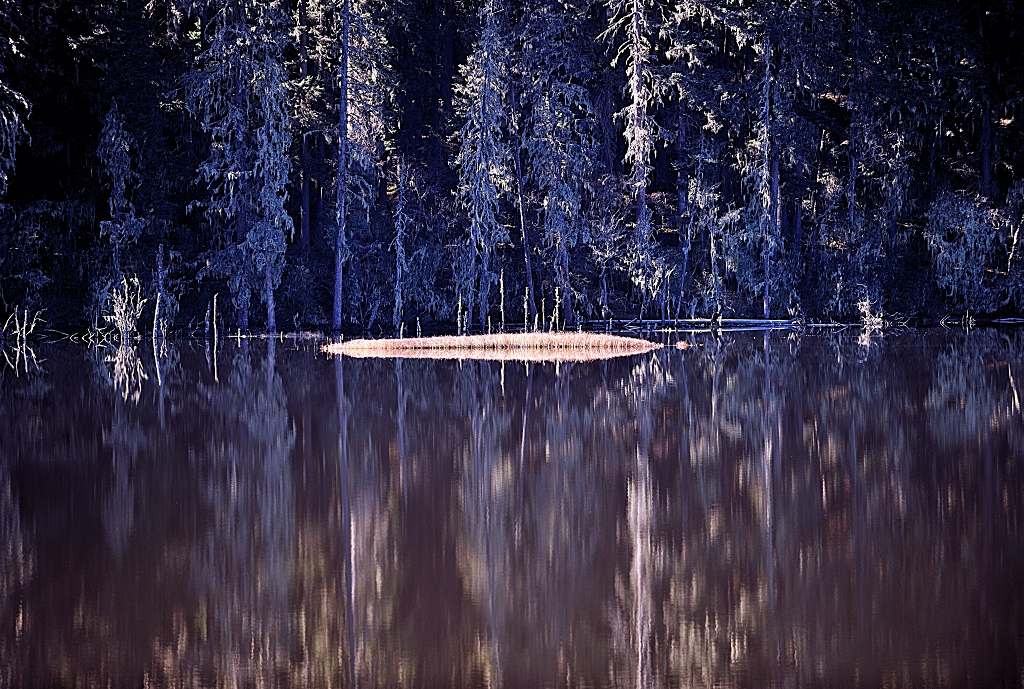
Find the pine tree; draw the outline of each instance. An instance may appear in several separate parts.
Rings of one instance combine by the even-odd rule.
[[[280,28],[282,16],[279,5],[234,0],[210,14],[210,42],[200,57],[201,67],[189,78],[193,111],[210,137],[210,156],[199,169],[211,192],[206,214],[211,221],[223,223],[225,230],[215,268],[228,277],[240,328],[247,328],[253,292],[261,295],[267,308],[267,331],[277,330],[274,292],[281,278],[286,233],[290,233],[291,219],[284,210],[290,166],[290,130],[285,95],[286,80],[280,47],[275,40],[275,30]]]
[[[25,123],[30,111],[29,103],[20,93],[5,83],[5,72],[8,65],[12,65],[19,56],[18,44],[22,41],[15,23],[16,7],[12,0],[0,0],[0,196],[6,192],[10,177],[15,167],[18,140],[26,133]]]
[[[775,109],[779,96],[775,73],[774,54],[771,42],[766,40],[762,43],[757,52],[760,58],[763,75],[758,83],[759,93],[757,115],[748,149],[749,158],[745,164],[750,201],[748,207],[748,241],[754,246],[759,247],[760,259],[760,281],[763,318],[768,319],[772,311],[772,298],[777,293],[776,285],[780,277],[774,273],[776,257],[781,248],[779,205],[779,156],[776,139],[776,122]]]
[[[593,107],[585,83],[590,65],[586,63],[582,49],[584,38],[580,35],[586,10],[580,3],[539,2],[529,9],[524,22],[523,39],[522,80],[526,86],[528,105],[526,148],[529,157],[530,175],[541,197],[544,238],[553,255],[555,282],[559,289],[567,323],[574,323],[576,292],[570,277],[570,250],[580,242],[587,243],[590,239],[584,219],[584,196],[589,187],[596,155]]]
[[[610,39],[622,35],[613,64],[624,63],[626,76],[625,94],[626,102],[618,116],[623,120],[626,149],[624,161],[629,168],[629,184],[636,208],[634,229],[629,258],[631,276],[644,302],[657,291],[655,283],[658,270],[654,253],[651,214],[648,204],[647,189],[652,172],[656,142],[660,133],[653,114],[657,93],[654,71],[653,43],[655,19],[655,8],[652,0],[608,0],[610,24],[603,36]]]
[[[729,118],[727,94],[733,90],[733,76],[722,67],[721,43],[715,36],[727,22],[715,9],[694,0],[686,0],[675,5],[663,31],[668,44],[669,82],[676,100],[675,130],[676,218],[679,236],[679,297],[681,303],[690,300],[691,308],[695,308],[697,299],[702,296],[706,307],[716,314],[721,310],[721,278],[718,265],[721,254],[720,194],[709,178],[713,140],[720,137]],[[710,253],[705,259],[692,256],[696,246],[705,248]],[[690,294],[691,283],[697,287],[698,294]],[[696,272],[695,280],[690,281],[690,272]]]
[[[121,279],[122,273],[121,259],[126,246],[137,239],[145,226],[145,221],[137,217],[135,207],[130,198],[130,193],[139,180],[134,168],[132,157],[136,148],[134,138],[126,131],[124,120],[117,108],[117,104],[113,102],[104,121],[97,153],[110,186],[110,192],[108,204],[110,219],[100,222],[101,234],[107,236],[111,245],[111,256],[113,272],[112,281],[116,283]]]
[[[396,199],[394,213],[395,236],[393,245],[395,254],[394,300],[393,319],[393,325],[396,335],[400,333],[404,315],[404,304],[405,296],[404,291],[406,276],[409,270],[409,262],[407,253],[408,231],[410,220],[409,207],[407,195],[410,182],[407,164],[403,156],[399,155],[396,162]]]
[[[468,61],[461,71],[461,81],[457,88],[458,111],[464,122],[457,135],[459,149],[456,160],[459,177],[459,197],[469,216],[468,251],[464,254],[462,270],[472,283],[478,284],[479,324],[484,326],[489,308],[489,290],[496,277],[491,265],[499,244],[509,241],[507,229],[500,220],[500,207],[503,194],[509,189],[509,169],[510,154],[507,141],[509,69],[509,48],[499,15],[498,0],[487,0],[480,11],[481,35]]]
[[[293,233],[292,220],[285,208],[291,165],[289,151],[291,144],[291,134],[285,85],[287,77],[283,66],[281,49],[274,38],[274,32],[269,30],[281,21],[280,14],[273,14],[263,19],[267,24],[259,34],[261,40],[256,54],[257,66],[253,85],[255,112],[258,124],[256,131],[254,171],[256,178],[255,221],[246,239],[246,251],[256,274],[262,276],[263,299],[267,311],[266,328],[268,333],[276,333],[277,325],[274,293],[280,283],[284,267],[285,237]]]
[[[333,292],[332,327],[337,333],[344,324],[345,287],[344,268],[352,253],[350,244],[349,215],[353,207],[351,202],[369,217],[384,155],[384,145],[394,137],[393,99],[394,95],[393,52],[383,26],[384,8],[365,0],[340,0],[338,11],[337,67],[338,83],[338,165],[336,181],[336,201],[335,276]]]
[[[334,251],[334,274],[332,320],[332,330],[336,333],[341,332],[344,316],[344,267],[349,255],[347,229],[349,138],[349,99],[350,95],[349,76],[349,56],[351,40],[351,0],[341,0],[341,29],[339,37],[338,90],[338,140],[336,186],[336,233]]]

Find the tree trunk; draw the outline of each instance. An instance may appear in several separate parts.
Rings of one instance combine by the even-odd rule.
[[[299,241],[300,249],[303,256],[308,255],[310,243],[310,214],[311,210],[310,157],[308,135],[304,132],[301,138],[301,187],[300,191],[301,215]]]
[[[768,195],[766,212],[768,217],[762,220],[765,234],[762,249],[763,295],[763,318],[768,319],[771,313],[772,263],[773,255],[777,247],[779,236],[779,159],[772,128],[774,100],[777,100],[777,87],[772,69],[773,65],[773,52],[772,47],[769,43],[766,48],[765,63],[766,70],[763,96],[762,125],[764,129],[765,167],[764,173],[768,173]]]
[[[479,275],[479,310],[478,321],[481,328],[485,328],[487,315],[489,309],[490,267],[491,251],[486,247],[481,256],[481,269]]]
[[[406,201],[405,197],[406,171],[404,159],[399,155],[397,162],[397,196],[394,216],[396,228],[394,245],[395,249],[395,272],[394,295],[393,326],[396,336],[400,336],[404,305],[404,296],[403,292],[405,263],[405,209]]]
[[[264,299],[267,310],[267,317],[266,326],[267,334],[272,335],[277,334],[276,315],[272,269],[268,266],[265,271],[264,292]]]
[[[685,292],[687,279],[689,258],[692,242],[692,234],[693,222],[688,209],[688,198],[689,176],[685,160],[687,135],[684,106],[680,103],[678,108],[677,120],[676,156],[677,166],[677,202],[681,255],[679,295],[681,300]]]
[[[521,231],[524,262],[524,266],[530,317],[532,318],[537,312],[535,300],[535,295],[530,248],[525,220],[525,207],[522,190],[521,153],[518,146],[513,157],[514,165],[516,192],[519,220]]]
[[[798,257],[802,255],[802,251],[801,247],[802,243],[802,208],[801,199],[798,198],[794,200],[793,218],[794,230],[794,247]]]
[[[981,132],[981,159],[980,163],[981,171],[980,190],[982,195],[988,198],[992,197],[992,172],[993,142],[991,105],[989,100],[986,96],[983,105]]]
[[[300,198],[301,210],[299,241],[300,250],[304,258],[308,255],[310,240],[310,156],[308,140],[308,132],[302,130],[301,135],[300,173],[301,177]],[[307,42],[307,20],[306,5],[304,0],[299,0],[298,4],[299,14],[297,29],[299,33],[299,49],[301,57],[301,77],[307,77],[309,73],[309,60]]]
[[[765,253],[765,284],[764,293],[763,316],[766,320],[770,317],[771,309],[770,299],[771,295],[770,284],[770,278],[772,267],[772,260],[779,243],[780,233],[780,192],[779,185],[780,165],[778,153],[772,145],[770,172],[770,219],[769,228],[770,234],[769,246]]]
[[[565,245],[564,240],[560,238],[558,244],[558,267],[557,269],[559,286],[561,293],[563,312],[568,317],[563,317],[563,322],[575,325],[576,321],[574,309],[573,297],[569,279],[569,263],[567,247]]]
[[[335,274],[333,294],[332,329],[336,334],[341,331],[343,323],[343,306],[344,292],[343,271],[348,249],[346,231],[347,159],[348,87],[348,63],[350,16],[350,7],[349,0],[343,0],[342,13],[341,59],[339,67],[339,73],[338,166],[336,191],[337,195],[336,204],[337,235],[335,245]]]
[[[249,304],[245,303],[242,307],[239,308],[238,319],[238,329],[244,332],[248,332],[249,328]]]
[[[602,312],[602,317],[610,317],[608,298],[607,266],[603,264],[602,265],[600,277],[601,289],[600,299]]]

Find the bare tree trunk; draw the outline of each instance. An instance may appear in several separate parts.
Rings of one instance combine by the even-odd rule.
[[[486,324],[487,313],[489,309],[490,273],[490,266],[491,252],[489,247],[482,252],[481,263],[481,267],[479,275],[479,325],[482,329]]]
[[[266,329],[268,334],[272,335],[277,333],[276,316],[273,279],[270,267],[265,270],[264,295],[264,299],[267,310],[267,316]]]
[[[937,195],[937,186],[939,171],[939,167],[942,155],[942,145],[944,125],[943,116],[940,114],[933,134],[929,158],[929,194],[932,199]]]
[[[602,265],[600,277],[601,289],[600,299],[602,317],[610,317],[610,312],[609,308],[608,295],[607,266],[603,263]]]
[[[343,323],[344,282],[343,277],[344,264],[348,253],[346,230],[347,160],[348,88],[348,62],[350,19],[350,7],[349,0],[343,0],[342,13],[341,59],[338,70],[339,76],[338,162],[336,193],[337,193],[336,207],[337,233],[335,245],[335,274],[333,294],[332,329],[336,334],[341,331]]]
[[[247,332],[249,329],[249,304],[247,300],[243,306],[239,308],[238,319],[238,324],[239,330]]]
[[[395,239],[394,243],[395,257],[395,273],[394,296],[393,325],[396,335],[400,335],[403,317],[404,301],[404,295],[403,291],[406,256],[405,251],[405,219],[407,170],[403,157],[399,155],[397,161],[397,199],[394,216],[395,220]]]
[[[308,132],[302,130],[301,135],[300,172],[301,177],[300,198],[300,220],[299,243],[301,252],[304,257],[308,254],[310,239],[310,156],[308,140]],[[300,0],[298,4],[299,16],[298,20],[299,44],[299,50],[301,57],[301,76],[306,77],[309,73],[309,61],[307,41],[307,20],[306,5],[304,0]]]
[[[983,106],[981,132],[981,159],[980,164],[981,170],[980,191],[983,196],[991,198],[992,194],[992,172],[993,142],[991,106],[989,99],[985,96]]]
[[[517,202],[522,241],[525,274],[530,317],[534,316],[537,312],[535,300],[535,294],[530,247],[525,219],[525,207],[522,190],[521,159],[520,149],[517,147],[514,157],[514,166]]]
[[[689,175],[685,160],[687,131],[684,106],[680,102],[677,113],[677,136],[676,140],[677,190],[678,229],[680,237],[681,250],[680,283],[679,288],[680,300],[684,296],[687,279],[689,258],[692,242],[693,221],[688,208]]]
[[[559,238],[557,253],[557,276],[560,289],[563,307],[563,312],[568,316],[563,318],[563,322],[575,325],[576,321],[574,307],[573,297],[569,279],[569,267],[568,252],[563,239]]]
[[[771,311],[770,304],[770,283],[769,276],[772,269],[771,262],[774,257],[773,255],[778,246],[781,235],[780,230],[780,194],[779,185],[780,165],[778,153],[772,145],[770,172],[771,176],[770,185],[770,219],[771,245],[765,255],[765,286],[763,316],[767,320],[770,316]]]
[[[772,129],[774,99],[777,99],[777,88],[772,70],[773,64],[773,48],[769,43],[766,47],[765,64],[766,72],[765,76],[762,109],[762,123],[765,139],[765,173],[769,175],[767,207],[765,211],[768,216],[763,223],[765,234],[762,247],[763,296],[763,318],[768,319],[771,313],[772,261],[779,239],[779,161]]]
[[[299,241],[300,249],[304,257],[308,254],[310,245],[310,215],[311,211],[310,154],[307,134],[303,132],[301,139],[301,187],[300,191],[301,215]]]
[[[802,252],[802,207],[801,198],[794,199],[793,217],[794,231],[794,246],[798,262]]]

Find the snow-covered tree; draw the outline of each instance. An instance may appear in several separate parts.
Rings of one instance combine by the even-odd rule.
[[[509,147],[507,142],[509,70],[509,47],[496,0],[487,0],[480,11],[481,29],[480,37],[468,61],[461,70],[461,81],[457,87],[458,111],[464,121],[457,135],[459,148],[456,161],[459,178],[459,197],[469,216],[468,252],[464,254],[463,272],[478,286],[479,312],[478,316],[481,327],[485,322],[489,308],[489,290],[496,277],[492,262],[498,246],[509,240],[508,231],[499,218],[502,195],[509,189]],[[470,292],[470,304],[474,295]]]

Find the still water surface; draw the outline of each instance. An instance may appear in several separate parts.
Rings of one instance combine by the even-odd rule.
[[[330,359],[308,345],[224,342],[215,357],[194,345],[169,345],[157,368],[148,349],[137,360],[63,346],[36,351],[41,368],[0,375],[0,687],[1022,687],[1024,665],[1024,331],[920,332],[869,339],[848,331],[833,335],[739,334],[693,336],[693,347],[594,363],[567,364]]]

